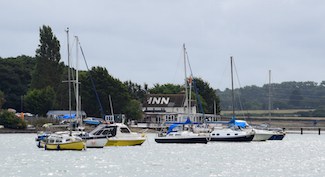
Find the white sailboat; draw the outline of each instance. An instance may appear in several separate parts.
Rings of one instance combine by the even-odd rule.
[[[276,128],[264,127],[259,126],[259,129],[258,127],[255,129],[265,134],[270,134],[271,136],[266,140],[282,140],[286,134],[287,133],[280,128]],[[271,101],[272,103],[271,94],[271,70],[269,70],[269,101],[268,105],[269,115],[269,125],[271,122],[271,114],[272,106]]]
[[[155,137],[155,141],[158,143],[187,143],[185,144],[192,143],[206,143],[208,142],[210,138],[208,135],[204,134],[194,133],[192,127],[192,122],[190,121],[191,103],[191,85],[192,79],[191,77],[188,79],[186,71],[187,69],[186,65],[187,55],[186,51],[185,44],[183,44],[184,60],[185,85],[185,91],[186,97],[184,105],[184,110],[187,114],[187,120],[184,122],[176,123],[171,125],[167,133],[159,133],[157,137]],[[184,128],[187,127],[187,129]],[[188,87],[189,84],[189,89]],[[175,129],[178,128],[177,130]]]
[[[233,73],[233,59],[232,57],[230,58],[231,62],[231,76],[232,96],[232,120],[228,123],[226,127],[224,126],[218,126],[213,128],[211,134],[210,132],[211,141],[210,139],[211,142],[218,141],[241,142],[250,142],[254,138],[255,134],[254,130],[250,129],[247,129],[248,124],[241,121],[236,120],[234,102],[235,102],[234,98],[234,94]]]

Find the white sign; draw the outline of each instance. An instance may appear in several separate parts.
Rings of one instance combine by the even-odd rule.
[[[154,104],[159,105],[167,105],[169,102],[170,98],[169,97],[165,98],[167,97],[149,97],[147,101],[148,105],[156,105]]]

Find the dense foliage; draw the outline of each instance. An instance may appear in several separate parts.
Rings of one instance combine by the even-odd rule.
[[[19,118],[14,115],[16,114],[3,110],[5,111],[0,111],[0,125],[2,125],[6,128],[21,129],[25,129],[26,127],[26,122]]]
[[[236,110],[267,110],[269,105],[269,98],[271,98],[271,105],[272,109],[316,109],[325,106],[325,80],[319,84],[315,82],[307,81],[309,82],[285,82],[278,84],[267,84],[261,87],[253,86],[247,86],[243,88],[237,89],[234,90],[236,101]],[[220,97],[221,101],[222,110],[230,110],[231,106],[231,90],[227,88],[224,92],[219,90],[217,92]],[[269,87],[271,91],[269,93]]]
[[[21,111],[21,104],[22,96],[26,94],[30,86],[32,75],[35,65],[35,58],[23,55],[15,58],[14,57],[6,58],[4,59],[0,58],[0,91],[4,93],[2,100],[3,107],[8,108],[14,108]]]

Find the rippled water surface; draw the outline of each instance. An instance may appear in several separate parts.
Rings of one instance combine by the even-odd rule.
[[[274,141],[243,143],[228,143],[188,144],[158,144],[154,142],[154,134],[148,134],[148,139],[142,146],[130,147],[106,147],[102,149],[88,149],[85,151],[47,151],[37,148],[34,140],[37,134],[0,134],[0,176],[93,176],[121,177],[132,176],[149,177],[158,176],[166,176],[170,177],[179,176],[199,176],[267,176],[325,176],[325,135],[307,134],[303,135],[291,134],[287,135],[283,141]]]

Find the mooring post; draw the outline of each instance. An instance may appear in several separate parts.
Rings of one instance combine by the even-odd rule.
[[[318,133],[320,136],[321,132],[321,128],[318,128]]]
[[[303,128],[301,128],[301,135],[303,135]]]

